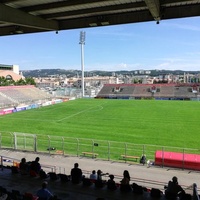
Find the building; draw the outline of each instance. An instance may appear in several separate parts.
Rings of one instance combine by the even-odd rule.
[[[12,80],[17,81],[21,79],[25,79],[24,78],[22,74],[20,74],[19,70],[19,66],[17,65],[10,65],[0,64],[0,77],[4,77],[9,80]]]

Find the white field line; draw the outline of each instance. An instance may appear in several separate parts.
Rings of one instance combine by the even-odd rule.
[[[104,107],[100,105],[96,106],[98,107],[100,107],[95,110],[87,111],[90,112],[94,112],[98,111],[103,110]]]
[[[82,113],[86,112],[90,111],[88,112],[93,112],[102,110],[103,108],[103,106],[99,105],[98,106],[92,107],[81,111],[73,114],[69,116],[62,118],[58,120],[54,120],[57,122],[63,121],[63,120],[71,118]],[[96,107],[101,107],[99,109],[93,110],[92,109]]]

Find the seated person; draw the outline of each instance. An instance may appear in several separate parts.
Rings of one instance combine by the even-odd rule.
[[[41,169],[41,166],[39,162],[40,158],[38,157],[36,157],[35,161],[32,161],[30,167],[30,175],[33,176],[38,176]]]
[[[90,180],[93,181],[97,180],[97,175],[95,170],[93,170],[91,175],[90,176]]]
[[[27,163],[25,158],[22,158],[20,164],[19,165],[19,169],[21,174],[24,175],[28,174],[29,170],[29,167]]]
[[[107,182],[107,189],[112,190],[116,190],[117,189],[116,184],[114,180],[114,175],[109,175],[110,178]]]
[[[39,200],[48,200],[53,199],[53,195],[47,188],[47,182],[43,182],[42,184],[42,188],[37,191],[37,195],[39,198]]]
[[[72,183],[77,184],[79,184],[82,180],[82,171],[79,167],[78,169],[79,166],[78,163],[75,163],[74,166],[75,167],[71,169],[71,177]]]
[[[180,196],[184,193],[185,193],[182,187],[178,184],[178,180],[176,176],[175,175],[172,179],[172,181],[169,181],[168,184],[167,189],[165,191],[165,195],[167,199],[175,199],[179,196]]]
[[[120,191],[123,192],[127,192],[131,191],[130,180],[130,176],[128,171],[126,170],[124,170],[123,175],[123,179],[121,180]]]
[[[146,157],[147,156],[143,155],[142,156],[140,159],[140,163],[144,165],[146,162]]]
[[[39,175],[41,179],[45,179],[50,176],[42,169],[39,171]]]
[[[102,180],[102,176],[106,174],[103,174],[101,170],[98,170],[97,173],[97,178],[95,182],[95,187],[100,188],[102,188],[105,184],[107,182]]]

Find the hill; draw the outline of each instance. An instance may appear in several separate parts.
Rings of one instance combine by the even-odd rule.
[[[122,75],[145,75],[148,71],[148,75],[153,76],[163,75],[170,74],[178,75],[182,75],[185,73],[196,74],[200,73],[200,71],[188,71],[174,70],[176,71],[170,70],[136,70],[128,71],[124,70],[116,71],[107,71],[95,70],[93,71],[85,71],[85,76],[112,76],[112,74],[115,74],[115,76]],[[21,70],[21,71],[25,77],[40,77],[57,76],[61,76],[72,77],[81,76],[81,70],[74,70],[56,69],[40,69],[36,70]]]

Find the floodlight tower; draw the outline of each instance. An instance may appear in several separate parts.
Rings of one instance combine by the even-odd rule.
[[[79,44],[81,44],[81,63],[82,77],[82,82],[81,87],[82,85],[82,97],[84,97],[84,52],[85,38],[85,33],[86,32],[82,31],[80,33],[80,39]]]

